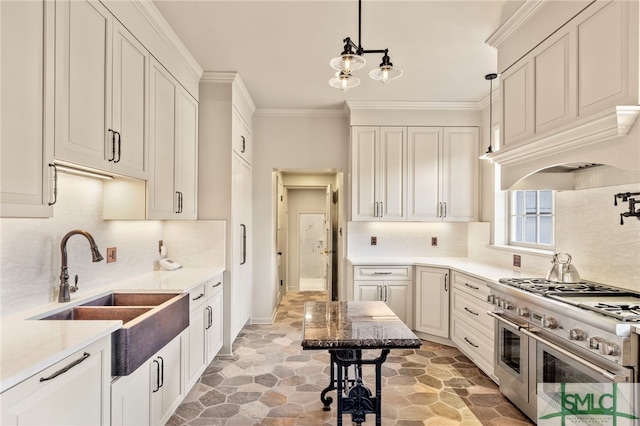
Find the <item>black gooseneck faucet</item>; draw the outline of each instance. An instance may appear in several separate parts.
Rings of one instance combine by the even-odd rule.
[[[61,248],[62,262],[60,280],[60,288],[58,302],[61,303],[70,301],[70,287],[68,281],[69,277],[68,273],[67,256],[66,245],[69,238],[74,235],[79,234],[85,236],[89,241],[92,254],[92,262],[99,262],[103,259],[93,238],[88,232],[81,230],[72,230],[63,237],[61,243]],[[77,290],[77,285],[71,290],[73,291]]]

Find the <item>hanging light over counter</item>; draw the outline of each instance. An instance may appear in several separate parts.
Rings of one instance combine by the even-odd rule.
[[[492,100],[492,84],[493,80],[497,78],[497,73],[492,73],[485,75],[485,79],[490,81],[490,89],[489,112],[489,145],[487,151],[479,158],[483,160],[487,160],[491,163],[493,162],[489,155],[493,153],[492,138],[493,131],[492,110],[493,105]]]
[[[380,49],[368,50],[363,48],[360,42],[361,38],[361,0],[358,1],[358,44],[356,45],[349,36],[342,41],[345,43],[342,53],[330,61],[330,66],[337,71],[334,77],[328,81],[332,87],[345,91],[360,84],[360,80],[352,75],[352,72],[362,68],[366,65],[366,61],[363,55],[369,53],[383,53],[382,61],[378,67],[369,72],[369,76],[373,79],[385,84],[394,79],[399,77],[404,73],[401,69],[394,67],[390,60],[388,53],[388,49]]]

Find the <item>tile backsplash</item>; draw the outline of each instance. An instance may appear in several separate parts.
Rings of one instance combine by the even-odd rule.
[[[54,217],[49,219],[0,219],[0,316],[5,316],[13,313],[57,300],[61,262],[60,242],[66,233],[75,229],[87,230],[94,238],[102,255],[106,258],[107,247],[117,247],[117,261],[109,264],[104,261],[92,264],[88,241],[82,235],[74,235],[68,240],[67,247],[70,282],[77,273],[79,277],[79,295],[84,290],[95,289],[107,284],[152,271],[158,255],[158,241],[165,238],[165,226],[167,226],[175,256],[185,253],[184,247],[189,246],[193,233],[209,241],[220,241],[224,248],[224,221],[206,221],[195,225],[190,221],[183,224],[179,222],[143,221],[106,221],[102,219],[103,200],[102,181],[60,173],[58,184],[58,201],[54,208]],[[208,251],[200,252],[193,261],[183,258],[182,262],[191,266],[206,266],[209,258],[215,265],[225,262],[215,257],[224,255],[224,250],[216,250],[217,245],[213,244]]]

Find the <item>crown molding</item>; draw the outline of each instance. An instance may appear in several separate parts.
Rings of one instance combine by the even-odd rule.
[[[140,0],[130,2],[141,12],[144,17],[166,44],[176,55],[185,66],[192,71],[199,79],[204,71],[158,10],[151,0]]]
[[[243,81],[238,72],[232,71],[225,72],[213,71],[204,71],[199,81],[207,83],[226,84],[231,84],[238,94],[250,109],[252,114],[256,111],[256,107]]]
[[[477,101],[459,102],[420,102],[398,101],[347,101],[346,103],[348,110],[477,110],[481,109],[481,103]]]
[[[304,117],[347,117],[349,113],[341,109],[295,109],[273,108],[260,108],[255,111],[254,116],[259,116]]]
[[[514,32],[523,25],[537,13],[549,0],[526,0],[522,6],[516,10],[514,14],[493,33],[485,42],[487,45],[497,48]]]

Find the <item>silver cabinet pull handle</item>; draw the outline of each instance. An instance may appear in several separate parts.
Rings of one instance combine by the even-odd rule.
[[[444,213],[443,217],[446,217],[447,215],[447,203],[445,202],[443,203],[444,207]]]
[[[53,168],[54,172],[53,179],[54,186],[53,187],[53,196],[54,198],[52,202],[48,202],[48,206],[52,206],[57,203],[58,182],[58,171],[56,165],[52,163],[49,163],[48,166]]]
[[[72,368],[76,366],[86,360],[90,355],[89,353],[85,352],[84,352],[81,358],[77,359],[61,369],[55,372],[51,375],[47,377],[42,377],[38,380],[41,382],[52,380],[68,371]]]
[[[448,278],[448,274],[445,274],[444,277],[444,291],[448,291],[448,287],[447,282]]]

